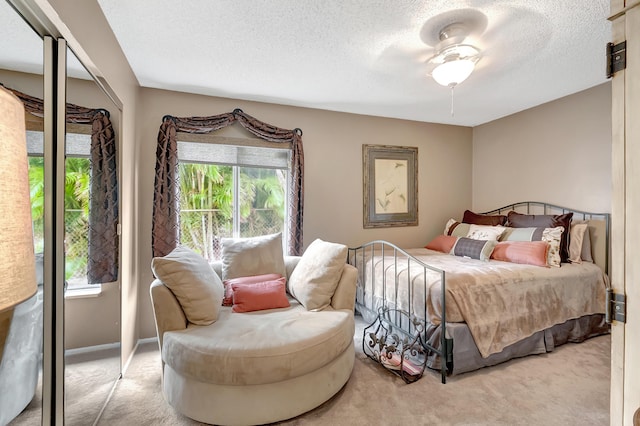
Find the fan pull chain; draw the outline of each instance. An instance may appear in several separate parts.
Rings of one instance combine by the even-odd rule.
[[[451,85],[451,117],[454,117],[454,91],[455,85]]]

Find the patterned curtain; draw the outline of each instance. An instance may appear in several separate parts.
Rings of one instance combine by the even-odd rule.
[[[115,135],[108,111],[103,109],[94,109],[66,103],[66,122],[78,124],[92,124],[90,153],[91,177],[89,216],[89,238],[87,276],[88,284],[98,284],[116,281],[118,277],[119,259],[119,238],[117,232],[117,227],[119,219],[116,143]],[[38,117],[44,117],[44,106],[42,100],[8,88],[24,103],[26,111]]]
[[[117,227],[119,219],[118,181],[116,159],[116,146],[115,133],[107,111],[96,111],[92,118],[91,152],[90,160],[91,164],[89,220],[89,239],[87,277],[90,284],[112,282],[118,279],[119,238]]]
[[[165,117],[160,127],[157,143],[152,222],[152,253],[154,257],[164,256],[172,251],[176,247],[179,240],[179,186],[178,159],[175,121],[169,117]]]
[[[289,215],[288,255],[301,255],[303,244],[303,178],[304,160],[302,144],[302,131],[298,128],[291,130],[282,129],[257,120],[238,108],[232,112],[208,117],[190,117],[182,118],[165,116],[159,130],[157,151],[152,228],[152,249],[154,257],[163,256],[169,253],[177,246],[179,239],[179,197],[178,164],[176,132],[180,132],[201,134],[210,133],[237,122],[254,135],[271,142],[279,142],[291,144],[292,151],[290,169],[290,187],[288,211]]]

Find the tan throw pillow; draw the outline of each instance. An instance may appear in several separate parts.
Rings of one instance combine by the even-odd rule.
[[[284,260],[282,245],[282,237],[281,233],[263,236],[244,238],[222,238],[222,279],[226,280],[234,278],[276,273],[286,277],[286,270]]]
[[[569,254],[569,261],[572,263],[582,263],[582,255],[584,236],[585,238],[585,232],[588,232],[588,223],[573,223],[570,225]]]
[[[291,274],[289,281],[289,291],[308,311],[325,309],[329,305],[343,271],[347,256],[347,246],[316,239],[307,248],[296,267]]]
[[[166,256],[153,258],[151,265],[154,275],[168,287],[178,300],[189,322],[198,325],[209,325],[217,320],[224,293],[224,288],[221,280],[204,258],[187,247],[179,246]]]
[[[584,231],[584,234],[582,238],[582,244],[581,253],[580,257],[582,262],[594,263],[592,255],[591,244],[590,225],[588,221],[584,220],[575,220],[571,222],[570,244],[573,237],[574,225],[581,224],[586,224],[587,226]]]

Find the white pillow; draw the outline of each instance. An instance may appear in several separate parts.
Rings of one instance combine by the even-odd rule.
[[[445,225],[444,231],[443,234],[445,235],[449,235],[449,233],[451,226],[452,226],[458,222],[454,219],[452,218],[450,219],[449,219]]]
[[[170,253],[163,257],[156,257],[152,259],[151,267],[155,276],[163,282],[172,292],[178,300],[189,322],[198,325],[209,325],[217,320],[224,293],[224,288],[221,280],[204,258],[187,247],[178,246]]]
[[[243,277],[276,273],[286,277],[286,270],[284,260],[282,245],[282,237],[281,233],[263,236],[244,238],[222,238],[222,279],[225,280]]]
[[[308,246],[299,262],[291,274],[288,284],[290,293],[308,310],[321,310],[329,306],[343,271],[347,256],[347,246],[317,239]]]
[[[467,233],[466,238],[478,240],[495,240],[497,241],[504,232],[506,228],[501,226],[477,225],[471,224]]]

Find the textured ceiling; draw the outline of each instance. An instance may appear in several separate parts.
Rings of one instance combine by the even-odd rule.
[[[610,39],[609,0],[478,0],[472,1],[450,0],[273,0],[252,1],[222,0],[203,2],[180,0],[98,0],[141,86],[241,99],[430,122],[475,126],[594,86],[605,82],[604,47]],[[427,74],[426,60],[433,54],[439,31],[445,24],[463,20],[472,31],[466,41],[481,48],[482,57],[473,74],[454,90],[454,116],[451,115],[451,91],[438,85]]]

